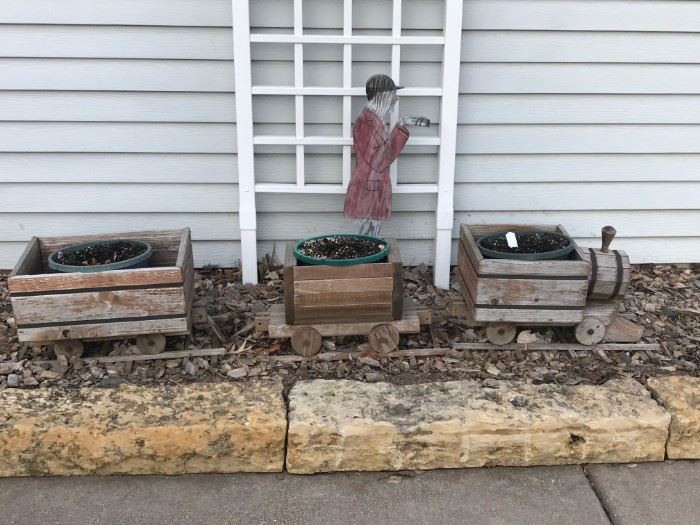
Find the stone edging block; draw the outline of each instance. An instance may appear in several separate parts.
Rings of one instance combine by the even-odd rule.
[[[700,459],[700,378],[684,376],[671,376],[659,378],[650,378],[646,383],[671,415],[669,438],[667,444],[667,454],[669,459]]]
[[[263,382],[196,384],[184,386],[146,387],[127,386],[116,389],[84,389],[73,391],[54,389],[19,390],[9,389],[0,391],[0,476],[115,474],[160,474],[252,472],[280,472],[284,466],[286,426],[286,410],[281,382]]]
[[[612,380],[601,386],[573,386],[539,385],[500,381],[489,387],[473,381],[458,381],[400,386],[383,383],[365,383],[342,380],[299,381],[291,390],[286,465],[290,472],[304,474],[318,472],[355,470],[362,471],[449,468],[505,465],[516,466],[611,462],[662,461],[671,416],[652,399],[650,393],[634,380]]]

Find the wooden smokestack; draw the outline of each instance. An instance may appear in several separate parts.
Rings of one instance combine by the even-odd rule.
[[[602,233],[602,238],[601,251],[607,253],[612,242],[617,233],[616,229],[612,226],[604,226],[601,231]]]

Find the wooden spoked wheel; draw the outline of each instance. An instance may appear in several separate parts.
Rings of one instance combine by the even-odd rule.
[[[605,338],[606,327],[602,320],[594,317],[585,317],[582,322],[577,325],[575,329],[575,336],[578,342],[584,345],[591,346],[599,343]]]
[[[84,351],[84,346],[81,340],[61,340],[54,342],[53,347],[54,352],[56,357],[63,356],[68,358],[77,357],[81,357]]]
[[[377,352],[382,353],[388,353],[394,350],[398,347],[400,336],[400,334],[397,328],[390,324],[381,324],[372,328],[368,336],[368,340],[371,348]]]
[[[495,345],[501,346],[512,342],[516,335],[516,326],[512,323],[491,323],[486,328],[486,334],[489,342]]]
[[[166,346],[166,336],[159,334],[144,334],[146,335],[141,335],[136,338],[136,344],[143,354],[152,355],[158,354],[164,351]]]
[[[291,337],[291,344],[293,351],[297,354],[305,357],[309,357],[318,354],[322,345],[322,337],[318,330],[311,327],[301,327],[294,330]]]

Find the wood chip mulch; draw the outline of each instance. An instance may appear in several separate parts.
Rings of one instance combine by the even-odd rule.
[[[198,325],[191,337],[169,338],[168,351],[224,347],[228,350],[225,355],[122,363],[91,363],[84,359],[56,360],[49,346],[18,344],[6,282],[7,273],[0,273],[0,387],[37,388],[51,386],[71,388],[96,386],[113,387],[121,383],[144,384],[172,384],[201,381],[242,380],[249,378],[281,378],[288,386],[301,379],[320,378],[339,378],[400,383],[465,379],[492,381],[503,379],[571,385],[601,383],[613,377],[628,376],[644,381],[647,377],[678,374],[700,376],[700,265],[643,265],[634,268],[630,290],[625,299],[622,315],[646,327],[643,342],[659,342],[661,352],[547,351],[464,351],[450,356],[391,359],[366,350],[363,337],[325,339],[323,351],[355,351],[357,359],[338,361],[281,362],[265,359],[271,355],[292,355],[288,341],[272,340],[254,332],[254,315],[282,301],[282,270],[273,258],[265,257],[260,266],[263,283],[256,286],[240,284],[239,269],[203,269],[196,274],[196,304],[205,308],[211,320],[208,325]],[[438,291],[433,287],[430,267],[417,266],[405,270],[405,296],[434,310],[434,323],[419,334],[401,337],[401,349],[448,347],[458,342],[481,342],[486,340],[483,328],[469,328],[462,320],[450,316],[446,308],[451,298],[459,298],[457,290]],[[138,352],[132,339],[87,344],[84,356],[125,355]],[[546,342],[572,342],[572,328],[542,329],[533,328],[531,336]]]

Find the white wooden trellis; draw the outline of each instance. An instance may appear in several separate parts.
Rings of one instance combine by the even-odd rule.
[[[403,45],[434,45],[443,47],[442,81],[440,88],[413,88],[409,86],[400,91],[400,95],[415,97],[441,97],[439,137],[411,137],[408,144],[422,146],[439,146],[439,172],[437,184],[397,184],[396,162],[392,165],[390,173],[394,193],[437,194],[434,281],[437,286],[447,288],[449,284],[454,207],[453,203],[462,18],[462,0],[445,0],[445,18],[442,36],[401,36],[402,0],[393,0],[391,36],[352,35],[352,0],[343,0],[343,35],[305,35],[302,24],[303,0],[294,0],[294,25],[292,34],[250,34],[249,0],[232,0],[236,107],[237,118],[239,191],[239,213],[241,236],[241,258],[243,282],[257,283],[256,193],[272,193],[335,194],[344,193],[350,180],[352,137],[351,96],[364,96],[364,87],[352,88],[352,45],[391,45],[391,77],[400,85],[400,50]],[[250,43],[286,43],[294,46],[294,86],[252,86]],[[253,134],[252,99],[253,95],[289,95],[295,98],[295,134],[291,136],[262,136]],[[303,44],[338,44],[343,46],[343,74],[342,87],[308,87],[303,85]],[[254,145],[293,145],[296,149],[296,183],[256,183],[254,173]],[[304,96],[342,96],[342,137],[304,136]],[[304,148],[311,145],[342,146],[342,183],[305,185]],[[398,103],[390,118],[393,125],[399,117]]]

